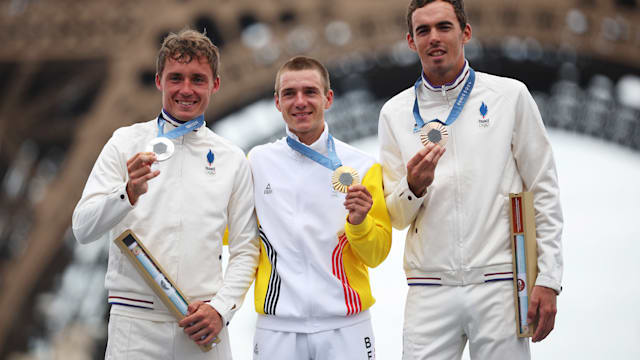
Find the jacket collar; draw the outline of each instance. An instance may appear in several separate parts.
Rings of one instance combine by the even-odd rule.
[[[171,115],[163,109],[162,110],[162,116],[164,120],[165,118],[165,127],[164,131],[165,133],[170,131],[180,126],[185,122],[180,121],[176,119]],[[201,129],[207,127],[206,120],[205,121],[202,126],[192,131],[197,133],[201,133]]]
[[[464,83],[469,75],[469,65],[466,59],[464,65],[460,72],[452,82],[439,86],[434,85],[429,82],[423,71],[422,74],[422,82],[425,89],[429,90],[428,93],[434,92],[435,93],[446,93],[451,96],[453,91],[455,96],[460,92],[463,87]]]
[[[324,154],[328,154],[327,144],[327,140],[329,132],[328,125],[325,120],[324,129],[322,133],[318,139],[312,144],[307,146],[319,153]],[[287,126],[285,126],[286,131],[286,135],[289,136],[297,141],[300,141],[297,135],[291,132]],[[296,150],[290,149],[294,152]]]

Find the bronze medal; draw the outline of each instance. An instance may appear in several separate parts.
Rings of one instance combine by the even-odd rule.
[[[444,148],[448,139],[448,131],[446,126],[439,122],[433,121],[426,124],[420,131],[420,138],[423,145],[426,146],[430,143],[434,143],[439,145]]]

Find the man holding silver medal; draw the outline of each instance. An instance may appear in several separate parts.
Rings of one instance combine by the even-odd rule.
[[[378,265],[386,258],[391,246],[391,227],[383,196],[381,168],[372,157],[332,137],[323,113],[331,107],[334,94],[330,87],[329,75],[325,67],[315,59],[300,56],[287,61],[276,74],[274,100],[286,124],[286,137],[271,143],[255,147],[248,155],[253,174],[256,209],[260,226],[261,252],[255,286],[255,307],[259,315],[254,340],[254,360],[263,359],[295,360],[306,359],[324,360],[357,359],[375,359],[375,343],[368,308],[374,303],[367,269]]]
[[[241,150],[206,127],[203,116],[211,97],[221,87],[218,73],[219,51],[205,35],[193,30],[186,29],[165,38],[157,58],[156,86],[162,93],[162,110],[156,119],[118,129],[104,147],[95,164],[73,216],[73,231],[79,243],[87,243],[106,237],[110,242],[108,267],[105,282],[111,306],[106,359],[232,359],[226,326],[241,303],[254,278],[259,252],[258,235],[254,212],[253,187],[249,164]],[[127,229],[132,229],[168,274],[191,302],[187,316],[178,323],[112,240]],[[223,235],[228,227],[229,263],[223,278],[221,259]],[[211,351],[204,352],[197,346],[211,343],[216,337],[219,342]]]
[[[395,96],[384,105],[380,114],[379,128],[385,195],[393,227],[400,229],[408,227],[404,264],[409,290],[407,296],[403,339],[404,359],[460,359],[468,340],[471,359],[530,359],[529,340],[516,337],[511,246],[510,242],[509,193],[533,192],[536,217],[539,274],[532,293],[528,321],[538,323],[532,341],[543,340],[553,328],[556,311],[556,296],[560,293],[563,264],[561,250],[562,216],[555,165],[549,141],[538,109],[524,84],[518,81],[474,71],[464,57],[464,46],[471,38],[471,27],[467,22],[462,0],[411,0],[408,11],[408,45],[420,58],[422,73],[414,85]]]

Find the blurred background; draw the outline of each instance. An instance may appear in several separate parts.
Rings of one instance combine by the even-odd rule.
[[[114,129],[155,117],[161,108],[161,97],[154,84],[156,53],[165,34],[189,26],[204,31],[221,50],[221,89],[213,98],[206,115],[207,125],[246,150],[284,135],[284,124],[272,101],[274,73],[285,60],[299,54],[316,57],[328,66],[337,99],[326,117],[333,135],[377,155],[377,121],[380,108],[388,98],[413,84],[420,71],[418,58],[406,46],[406,0],[260,0],[108,0],[0,0],[0,359],[101,359],[104,355],[108,309],[103,282],[106,269],[107,243],[78,246],[70,230],[71,216],[96,157]],[[640,238],[637,222],[640,208],[640,0],[467,0],[465,4],[474,39],[466,47],[466,55],[475,70],[521,79],[529,88],[541,111],[556,153],[565,215],[565,292],[560,296],[557,328],[548,340],[531,348],[537,358],[640,358],[640,313],[637,309]],[[394,245],[388,261],[371,273],[378,304],[373,308],[379,359],[400,359],[403,297],[406,286],[402,271],[403,232],[394,232]],[[250,297],[231,327],[235,359],[250,359],[254,317]]]

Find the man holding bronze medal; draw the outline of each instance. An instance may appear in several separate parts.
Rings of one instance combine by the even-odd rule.
[[[253,174],[256,210],[260,226],[261,252],[255,286],[255,306],[259,315],[254,340],[254,359],[301,360],[375,359],[375,344],[368,308],[374,303],[368,276],[368,267],[375,267],[385,259],[391,247],[391,226],[384,199],[380,165],[370,156],[334,138],[324,119],[324,111],[330,108],[334,97],[326,68],[315,59],[300,56],[287,61],[276,74],[274,102],[286,124],[286,137],[271,143],[255,147],[248,155]]]
[[[386,202],[393,226],[399,229],[409,227],[406,239],[404,266],[409,287],[406,303],[403,346],[405,359],[460,359],[468,340],[471,359],[530,359],[529,340],[516,336],[512,259],[510,240],[510,193],[533,192],[536,219],[538,253],[537,262],[539,273],[531,297],[528,321],[538,326],[532,338],[535,343],[545,338],[553,328],[556,311],[556,296],[560,293],[563,264],[561,250],[562,217],[555,164],[547,135],[538,109],[524,84],[518,81],[474,71],[464,57],[464,46],[471,38],[471,27],[467,22],[462,0],[411,0],[408,13],[408,45],[420,58],[422,72],[415,84],[387,102],[380,112],[379,132]]]
[[[254,212],[253,188],[249,164],[241,150],[206,127],[203,116],[211,97],[221,86],[218,75],[219,51],[205,35],[195,31],[186,29],[165,38],[157,58],[156,86],[162,93],[162,111],[154,120],[118,129],[104,147],[95,164],[73,216],[73,231],[79,243],[87,243],[106,237],[110,242],[108,267],[105,282],[111,306],[106,359],[232,359],[226,325],[240,305],[254,278],[259,252],[259,244]],[[186,316],[179,324],[112,240],[127,229],[132,230],[191,302]],[[224,229],[228,227],[229,264],[223,278],[221,259]],[[218,343],[211,351],[203,352],[197,345],[206,345],[213,341]]]

